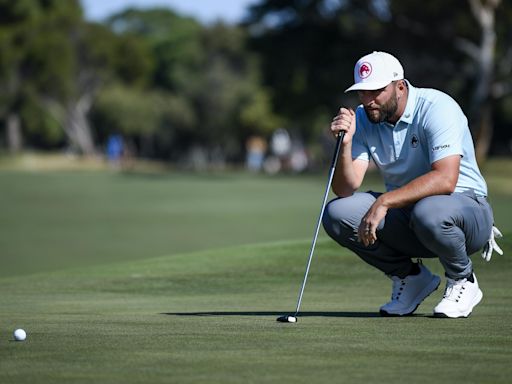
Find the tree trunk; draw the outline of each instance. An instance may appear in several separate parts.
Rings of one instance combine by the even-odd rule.
[[[483,162],[487,157],[492,138],[493,128],[491,100],[491,89],[494,79],[496,35],[495,28],[495,15],[496,9],[499,5],[501,0],[491,0],[487,1],[479,0],[469,0],[473,14],[481,28],[481,38],[480,45],[473,52],[472,57],[475,62],[477,67],[476,86],[472,97],[470,109],[470,116],[471,126],[474,132],[475,143],[477,159]]]
[[[490,148],[493,132],[492,109],[491,103],[488,102],[481,106],[480,113],[479,124],[477,136],[475,139],[475,151],[476,157],[478,162],[481,163],[485,162]]]
[[[7,140],[9,152],[13,154],[19,153],[21,151],[23,144],[23,140],[21,131],[21,127],[19,115],[15,113],[10,113],[7,117]]]
[[[95,154],[95,147],[92,133],[87,116],[92,106],[92,93],[86,93],[77,100],[69,101],[65,109],[58,101],[51,99],[46,99],[45,102],[50,112],[62,127],[68,139],[70,145],[79,152],[85,155],[90,156]]]
[[[66,125],[65,130],[73,143],[83,155],[95,155],[95,149],[92,132],[87,117],[92,105],[92,95],[88,94],[84,94],[78,101],[74,102],[67,108]]]

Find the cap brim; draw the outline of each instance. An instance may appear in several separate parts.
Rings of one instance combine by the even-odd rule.
[[[364,90],[377,90],[385,87],[393,81],[385,81],[383,82],[365,82],[357,83],[348,88],[343,92],[347,93],[345,92]]]

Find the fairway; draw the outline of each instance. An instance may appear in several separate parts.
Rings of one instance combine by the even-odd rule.
[[[317,176],[298,177],[294,176],[276,178],[238,173],[200,174],[170,173],[50,172],[0,172],[0,244],[2,265],[0,276],[8,276],[137,259],[151,258],[156,256],[242,244],[311,237],[320,206],[325,181]]]
[[[122,175],[105,172],[49,173],[0,172],[2,184],[0,230],[2,270],[0,274],[0,383],[272,383],[286,381],[298,383],[429,383],[454,379],[466,383],[508,383],[512,374],[512,282],[509,276],[512,263],[512,226],[508,172],[501,166],[487,178],[492,189],[497,223],[506,237],[499,241],[506,255],[495,255],[489,264],[474,254],[475,270],[485,297],[469,319],[436,319],[429,316],[441,297],[445,284],[420,306],[415,316],[403,318],[381,318],[376,311],[388,299],[391,285],[388,279],[322,235],[317,246],[303,300],[298,324],[276,323],[277,316],[294,311],[323,190],[324,178],[314,176],[273,178],[240,174],[202,175],[171,174],[153,175]],[[24,327],[28,335],[26,342],[13,342],[12,331]],[[437,260],[426,260],[427,267],[443,275]]]

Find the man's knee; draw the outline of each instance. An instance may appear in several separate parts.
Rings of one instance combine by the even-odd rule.
[[[343,219],[339,214],[344,211],[339,209],[339,205],[342,205],[339,198],[330,201],[326,206],[323,214],[322,221],[323,226],[327,234],[331,237],[338,237],[341,232],[341,220]]]
[[[415,205],[411,213],[410,225],[417,235],[417,236],[426,240],[432,240],[442,234],[442,229],[450,225],[449,203],[446,198],[449,196],[442,195],[438,196],[433,196],[422,199]]]
[[[329,202],[326,206],[322,220],[324,228],[330,237],[340,237],[344,228],[350,235],[353,231],[353,229],[358,227],[361,220],[364,215],[375,200],[375,197],[368,193],[357,193],[349,197],[341,198],[337,198]]]

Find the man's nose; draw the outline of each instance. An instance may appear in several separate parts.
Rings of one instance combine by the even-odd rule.
[[[368,106],[373,103],[374,98],[372,93],[368,91],[361,91],[359,93],[359,97],[361,102],[364,106]]]

